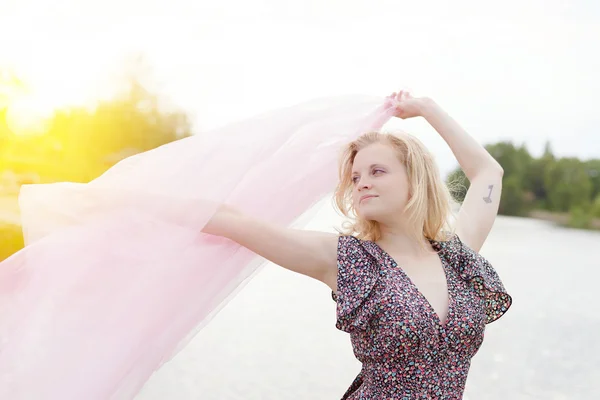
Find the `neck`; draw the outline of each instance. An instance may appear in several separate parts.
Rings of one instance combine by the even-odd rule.
[[[381,224],[380,222],[381,237],[378,241],[379,244],[393,250],[394,252],[398,252],[407,256],[420,256],[429,252],[431,248],[429,241],[424,237],[417,238],[409,234],[409,230],[401,223],[393,225]]]

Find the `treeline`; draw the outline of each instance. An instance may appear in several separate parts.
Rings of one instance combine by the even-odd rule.
[[[191,135],[191,123],[186,113],[174,107],[166,108],[164,98],[148,89],[135,73],[124,76],[122,90],[111,99],[100,102],[95,108],[74,107],[56,111],[47,122],[45,131],[31,135],[12,132],[6,118],[9,103],[0,104],[0,261],[22,248],[23,240],[21,228],[18,224],[18,213],[16,201],[19,187],[25,183],[39,183],[63,181],[88,182],[99,176],[121,159]]]
[[[41,182],[63,181],[86,182],[94,179],[120,160],[136,153],[143,152],[184,137],[191,135],[190,123],[186,114],[180,111],[167,111],[161,110],[158,96],[145,89],[139,82],[133,80],[128,83],[128,89],[113,99],[99,103],[94,109],[80,108],[75,107],[57,111],[48,122],[46,132],[34,135],[18,135],[11,132],[5,121],[6,110],[0,109],[0,173],[8,171],[17,175],[38,175]]]
[[[499,213],[503,215],[518,216],[528,216],[537,211],[545,211],[557,215],[567,215],[566,224],[579,228],[589,228],[595,226],[595,218],[600,218],[600,159],[582,160],[571,157],[556,158],[548,142],[542,156],[536,158],[531,155],[524,145],[517,146],[510,142],[501,142],[485,146],[491,155],[501,164],[504,170],[503,189]],[[463,200],[469,184],[462,171],[458,168],[449,175],[448,180],[457,201]]]

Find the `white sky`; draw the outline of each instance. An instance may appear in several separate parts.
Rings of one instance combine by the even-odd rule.
[[[12,67],[54,104],[77,103],[106,94],[109,82],[127,54],[143,51],[155,69],[161,88],[172,100],[193,114],[199,130],[269,109],[320,96],[353,93],[386,95],[400,87],[411,87],[415,93],[434,97],[480,141],[485,142],[507,139],[527,143],[533,154],[539,154],[548,138],[558,154],[600,158],[598,95],[600,88],[600,5],[597,1],[509,0],[495,3],[471,0],[444,1],[364,0],[214,0],[210,2],[202,0],[0,0],[0,66]],[[436,136],[422,121],[398,121],[395,125],[418,135],[439,154],[443,170],[453,165],[450,156]]]

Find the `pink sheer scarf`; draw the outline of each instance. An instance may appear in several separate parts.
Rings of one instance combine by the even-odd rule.
[[[23,186],[20,199],[26,247],[0,264],[0,399],[97,400],[133,398],[155,370],[175,355],[194,336],[260,266],[263,260],[230,240],[200,233],[220,203],[229,203],[253,215],[287,226],[334,189],[337,179],[337,164],[340,147],[368,130],[379,130],[394,114],[393,99],[358,96],[348,96],[315,100],[275,111],[173,143],[124,160],[89,184],[61,183]]]

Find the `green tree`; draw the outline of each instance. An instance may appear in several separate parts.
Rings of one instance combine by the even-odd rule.
[[[503,215],[520,216],[526,216],[531,207],[531,201],[528,199],[527,194],[523,187],[522,180],[519,174],[513,172],[512,176],[503,178],[503,187],[499,209],[499,213]],[[470,184],[461,168],[457,168],[448,175],[447,184],[453,197],[457,202],[462,203],[470,186]]]
[[[505,141],[485,146],[487,150],[502,167],[504,170],[504,175],[506,178],[514,176],[518,176],[522,177],[531,165],[533,159],[532,157],[524,145],[517,147],[513,143]]]
[[[590,212],[591,216],[596,218],[600,218],[600,193],[597,195],[596,196],[594,202],[593,201],[592,206]]]
[[[165,144],[191,135],[191,125],[187,115],[176,107],[169,106],[159,91],[152,88],[152,75],[143,59],[137,58],[128,64],[122,79],[122,90],[111,99],[101,102],[93,109],[75,107],[56,111],[48,123],[48,129],[45,134],[33,136],[15,136],[7,129],[4,118],[6,105],[0,103],[0,174],[7,170],[23,176],[38,174],[43,182],[62,181],[86,182],[97,177],[121,159],[133,154],[149,150]],[[21,226],[0,222],[0,261],[20,249],[23,245]]]
[[[95,178],[120,160],[136,153],[143,152],[191,135],[191,124],[187,115],[176,107],[169,105],[157,90],[150,90],[154,77],[144,58],[135,58],[126,65],[120,82],[121,90],[111,99],[99,102],[94,109],[75,107],[56,111],[48,123],[48,129],[45,134],[36,136],[10,137],[10,146],[5,146],[3,159],[7,168],[19,173],[34,171],[40,174],[43,181],[70,181],[85,182]]]
[[[77,172],[77,176],[70,176],[71,180],[86,181],[95,177],[121,159],[139,152],[143,152],[191,135],[191,127],[187,115],[179,111],[164,111],[160,109],[157,96],[141,86],[140,82],[134,80],[129,83],[129,90],[114,99],[100,103],[94,110],[73,109],[56,113],[53,119],[48,134],[61,150],[63,167],[68,170]]]
[[[588,229],[591,224],[591,219],[590,215],[582,206],[576,206],[570,209],[569,215],[569,219],[567,225],[574,228],[581,229]]]
[[[21,249],[24,245],[24,241],[22,231],[20,226],[6,223],[0,221],[0,243],[2,243],[2,246],[0,246],[0,261],[2,261],[10,256],[14,253]]]
[[[593,159],[585,162],[585,168],[592,185],[592,198],[596,198],[600,193],[600,159]]]
[[[447,185],[454,200],[459,203],[463,203],[467,191],[470,186],[470,183],[463,171],[460,167],[450,173],[447,178]]]
[[[530,192],[534,199],[535,203],[535,207],[543,209],[547,208],[547,192],[544,180],[545,172],[556,161],[552,151],[550,143],[548,141],[545,146],[545,150],[541,158],[533,159],[529,167],[524,172],[524,179],[523,186],[526,192]]]
[[[503,185],[500,204],[499,207],[499,213],[503,215],[518,216],[526,216],[530,209],[530,203],[526,198],[526,193],[523,188],[522,181],[518,175],[514,174],[504,179],[503,180]]]
[[[551,211],[567,212],[573,208],[580,207],[585,210],[589,208],[592,190],[592,184],[587,171],[583,162],[576,158],[562,158],[551,164],[545,172],[544,179],[545,186],[548,194],[548,205]]]
[[[518,147],[512,143],[505,141],[485,146],[487,151],[495,158],[504,170],[504,175],[505,179],[514,176],[518,177],[517,180],[522,181],[522,177],[531,165],[533,159],[527,150],[524,146]],[[458,168],[449,174],[447,181],[457,200],[462,201],[469,187],[469,182],[460,168]]]

